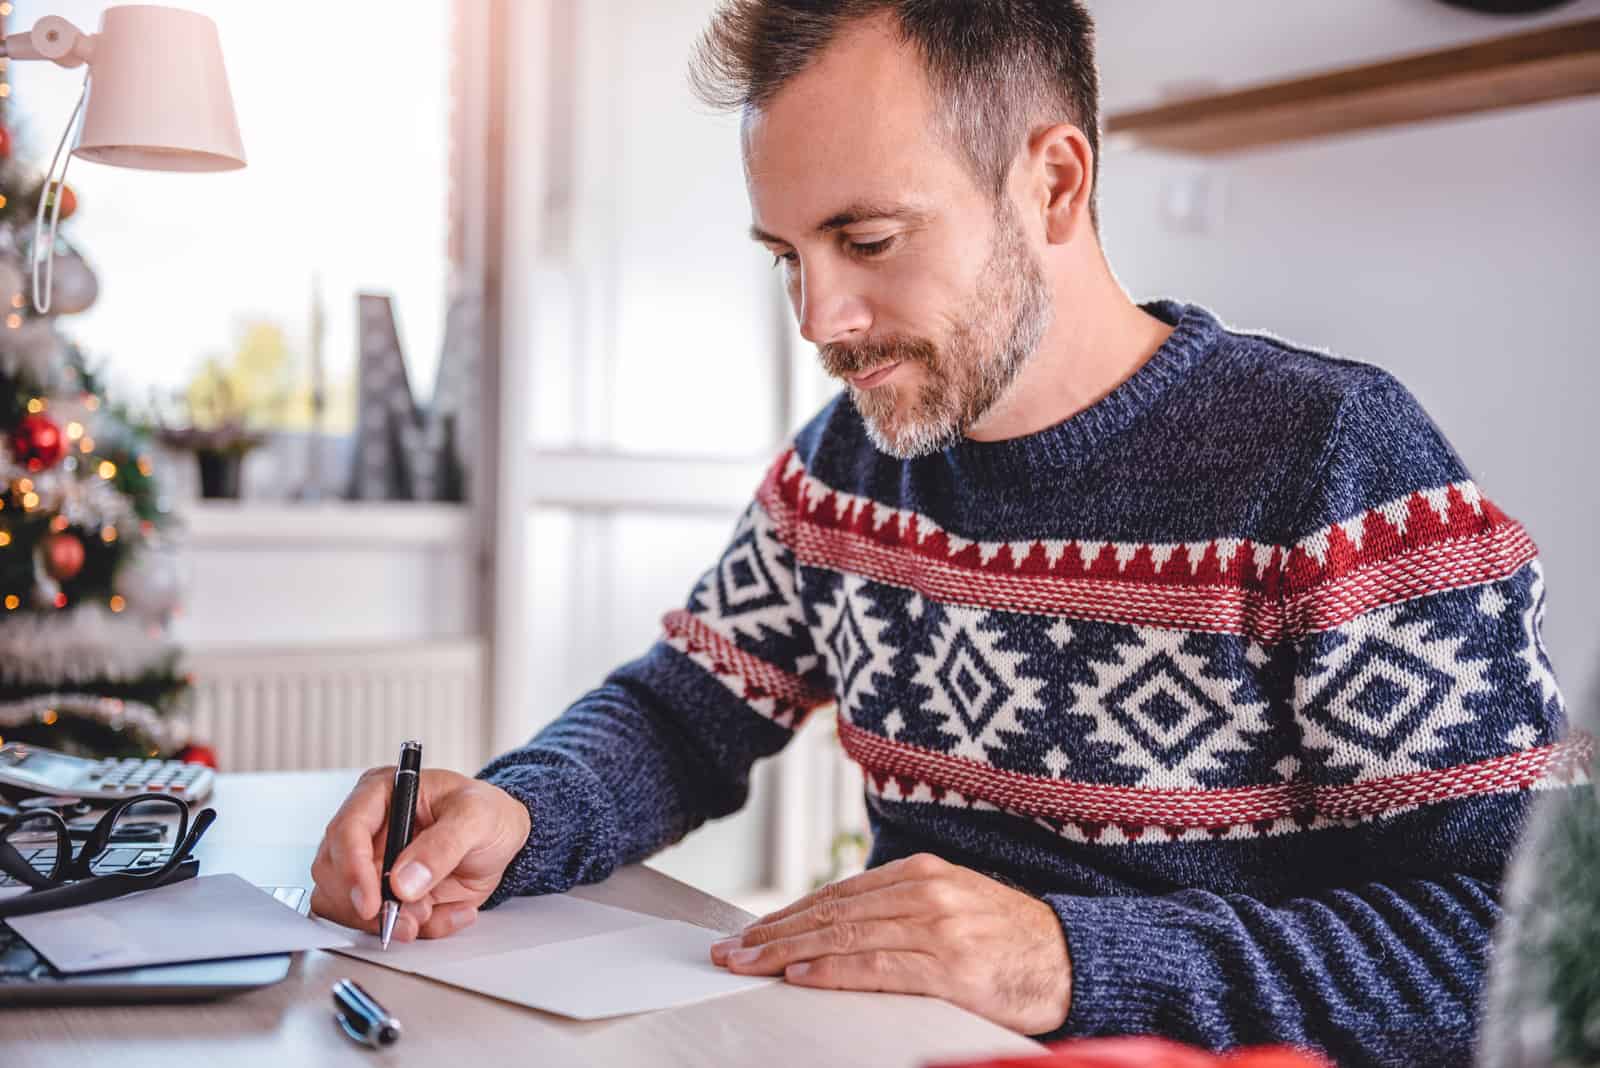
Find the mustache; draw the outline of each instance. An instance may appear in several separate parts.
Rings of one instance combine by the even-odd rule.
[[[874,368],[896,362],[917,362],[933,367],[938,364],[938,352],[936,346],[926,339],[907,337],[886,337],[852,344],[830,343],[818,346],[819,357],[825,373],[837,378],[848,378]]]

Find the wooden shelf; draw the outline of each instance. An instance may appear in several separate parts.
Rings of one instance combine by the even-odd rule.
[[[1230,92],[1113,114],[1105,123],[1108,143],[1210,155],[1491,111],[1600,93],[1600,17],[1462,46]]]

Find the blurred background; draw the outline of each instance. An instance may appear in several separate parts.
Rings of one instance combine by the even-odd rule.
[[[687,91],[685,62],[713,0],[274,0],[186,0],[217,21],[250,166],[224,175],[161,175],[76,163],[65,179],[74,201],[57,246],[71,299],[54,328],[81,352],[81,390],[129,425],[147,546],[111,580],[151,649],[132,673],[159,669],[165,683],[146,735],[57,731],[57,742],[201,749],[224,770],[310,769],[388,762],[397,736],[422,736],[432,762],[467,770],[530,735],[617,664],[640,653],[718,552],[774,451],[832,392],[795,329],[769,257],[750,241],[734,117],[709,115]],[[1596,521],[1593,306],[1600,275],[1600,98],[1577,97],[1214,151],[1129,134],[1108,140],[1102,171],[1102,231],[1112,265],[1132,295],[1199,301],[1230,323],[1387,367],[1423,401],[1490,497],[1527,525],[1542,550],[1550,589],[1545,640],[1570,699],[1594,689],[1600,585],[1589,546]],[[1597,19],[1600,0],[1573,0],[1540,15],[1485,15],[1435,0],[1097,0],[1105,121],[1230,91]],[[759,770],[750,807],[663,854],[657,866],[710,891],[759,909],[859,862],[865,824],[858,783],[820,714],[785,755]],[[21,616],[73,617],[76,550],[57,539],[0,625],[1,658],[123,640],[84,617],[51,630]],[[10,64],[1,97],[12,168],[42,174],[78,95],[80,78],[46,63]],[[1,670],[0,732],[70,726],[59,702],[21,700],[55,691]],[[84,0],[0,2],[8,32],[55,13],[93,30],[105,5]]]

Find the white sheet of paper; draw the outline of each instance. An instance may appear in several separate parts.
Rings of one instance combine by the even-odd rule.
[[[233,873],[201,877],[108,901],[10,919],[6,923],[62,973],[208,960],[349,945],[348,936],[311,921]]]
[[[384,952],[376,936],[319,921],[350,938],[350,944],[336,952],[508,1001],[580,1019],[596,1019],[679,1006],[768,984],[774,980],[738,976],[709,963],[709,945],[725,936],[717,932],[564,895],[516,897],[481,915],[471,927],[445,938],[393,944]]]
[[[655,920],[647,925],[459,962],[430,971],[433,978],[500,999],[587,1021],[680,1006],[771,984],[774,979],[737,975],[710,963],[709,945],[726,936],[679,921]]]
[[[564,895],[515,897],[480,915],[473,925],[442,939],[421,939],[408,943],[391,942],[389,950],[383,950],[377,935],[334,925],[328,920],[318,921],[348,937],[350,943],[338,952],[397,970],[426,975],[443,966],[522,949],[660,922],[655,917]]]

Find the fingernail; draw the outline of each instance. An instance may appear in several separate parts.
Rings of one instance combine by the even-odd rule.
[[[711,949],[714,958],[720,957],[739,946],[740,940],[736,937],[718,941],[712,944]]]
[[[458,930],[471,924],[476,919],[476,910],[470,909],[459,909],[453,913],[450,919],[451,930]]]
[[[419,862],[413,861],[403,866],[394,876],[394,889],[401,897],[410,898],[420,895],[432,882],[432,876],[428,868]]]
[[[364,905],[364,898],[360,887],[356,886],[351,888],[349,896],[354,910],[358,916],[365,917],[366,911]]]
[[[759,948],[752,947],[738,949],[731,952],[728,957],[729,963],[737,965],[746,965],[754,962],[760,954]]]
[[[811,969],[811,964],[806,962],[801,962],[790,965],[786,970],[785,977],[788,979],[794,979],[803,978]]]

